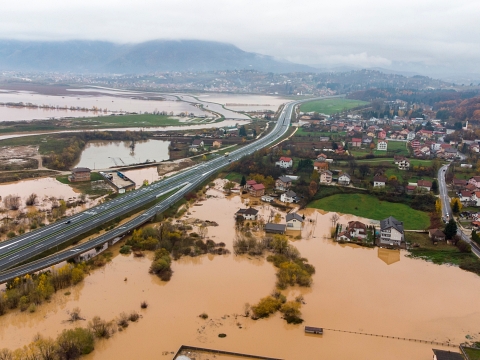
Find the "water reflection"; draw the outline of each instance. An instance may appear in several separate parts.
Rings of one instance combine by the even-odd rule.
[[[394,250],[382,248],[378,248],[378,258],[380,259],[388,265],[390,265],[400,261],[400,250]]]

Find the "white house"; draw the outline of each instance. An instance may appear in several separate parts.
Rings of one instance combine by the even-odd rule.
[[[380,236],[380,243],[390,245],[394,245],[399,246],[404,240],[404,231],[403,222],[399,221],[391,216],[390,217],[380,221],[380,225],[381,229]]]
[[[338,180],[338,184],[341,185],[345,185],[345,186],[349,185],[351,180],[350,176],[347,173],[343,173],[339,176]]]
[[[324,183],[329,184],[332,182],[333,178],[333,174],[331,171],[327,170],[320,172],[320,183]]]
[[[385,176],[375,176],[373,180],[374,184],[374,187],[385,187],[387,179]]]
[[[248,208],[246,209],[239,209],[235,215],[236,218],[242,217],[246,220],[257,220],[258,212],[259,211],[253,208]]]
[[[412,131],[408,133],[406,137],[407,140],[410,141],[414,139],[415,139],[416,134],[414,133],[416,132]]]
[[[263,195],[262,197],[261,195],[261,200],[268,203],[273,202],[274,198],[272,197],[267,195]]]
[[[303,221],[304,221],[302,217],[297,213],[290,213],[286,215],[286,220],[287,230],[300,230],[302,229]]]
[[[398,162],[398,169],[401,170],[408,170],[410,166],[410,164],[409,160],[405,159],[403,160]]]
[[[298,201],[296,193],[294,191],[288,190],[288,191],[282,194],[281,193],[280,199],[282,202],[289,203],[295,203]]]
[[[436,152],[437,151],[441,149],[441,143],[432,143],[431,146],[431,150]]]
[[[388,143],[387,141],[383,140],[379,140],[377,144],[377,150],[386,151],[387,151]]]
[[[473,193],[467,190],[465,190],[460,192],[460,201],[463,202],[467,202],[471,201],[471,200]]]
[[[276,161],[276,166],[278,166],[285,169],[288,168],[292,168],[293,164],[293,162],[291,158],[289,157],[281,157],[277,163]]]

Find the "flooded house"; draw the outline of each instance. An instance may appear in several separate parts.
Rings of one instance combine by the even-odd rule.
[[[289,231],[290,230],[301,230],[303,225],[304,220],[302,216],[301,216],[297,213],[290,213],[286,215],[286,225]]]
[[[91,169],[84,167],[78,167],[73,169],[72,170],[72,174],[73,175],[69,176],[69,181],[72,182],[90,181],[91,179]]]
[[[396,219],[392,216],[380,221],[380,226],[381,230],[380,235],[380,244],[393,245],[399,246],[404,240],[404,227],[403,222]]]

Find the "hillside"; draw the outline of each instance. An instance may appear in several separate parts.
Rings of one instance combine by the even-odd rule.
[[[186,40],[175,41],[171,40],[162,40],[152,41],[136,44],[119,44],[97,41],[75,41],[53,42],[19,41],[0,40],[0,70],[29,71],[62,71],[82,73],[143,73],[177,71],[201,71],[254,69],[259,71],[279,73],[283,72],[314,71],[311,67],[276,60],[272,57],[244,51],[230,44],[208,41]]]

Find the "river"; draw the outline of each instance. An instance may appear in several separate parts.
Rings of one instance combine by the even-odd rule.
[[[156,359],[164,351],[175,351],[184,344],[297,360],[301,358],[324,359],[428,359],[432,357],[432,349],[442,346],[337,332],[328,329],[322,337],[303,334],[303,325],[289,325],[277,315],[256,321],[234,315],[243,313],[244,303],[253,304],[274,290],[275,270],[266,260],[232,254],[219,256],[207,255],[194,258],[186,257],[174,262],[172,279],[168,284],[149,274],[150,258],[117,255],[104,269],[94,271],[81,285],[73,287],[69,296],[62,291],[54,296],[51,303],[41,305],[34,314],[15,311],[0,317],[0,343],[10,348],[17,348],[29,342],[36,333],[54,337],[63,329],[80,325],[65,323],[67,311],[79,306],[87,321],[96,315],[110,320],[123,311],[140,310],[140,302],[146,300],[150,307],[141,311],[143,318],[112,338],[98,343],[95,351],[85,359]],[[309,209],[305,213],[307,220],[301,239],[293,243],[316,269],[311,288],[290,288],[284,292],[290,300],[302,293],[306,304],[301,308],[306,325],[335,329],[431,340],[460,344],[467,334],[478,340],[480,311],[470,305],[475,304],[480,296],[480,277],[452,266],[441,266],[405,257],[406,252],[371,249],[339,244],[327,239],[331,214]],[[212,189],[207,192],[212,197],[191,208],[189,218],[215,220],[220,226],[208,228],[208,236],[217,242],[224,241],[228,249],[232,250],[234,222],[233,215],[245,202],[237,195],[226,197],[218,190]],[[272,210],[268,205],[257,205],[264,217]],[[342,224],[357,218],[346,214],[339,219]],[[204,312],[210,316],[206,321],[197,316]],[[227,334],[226,338],[218,338],[219,333]]]

